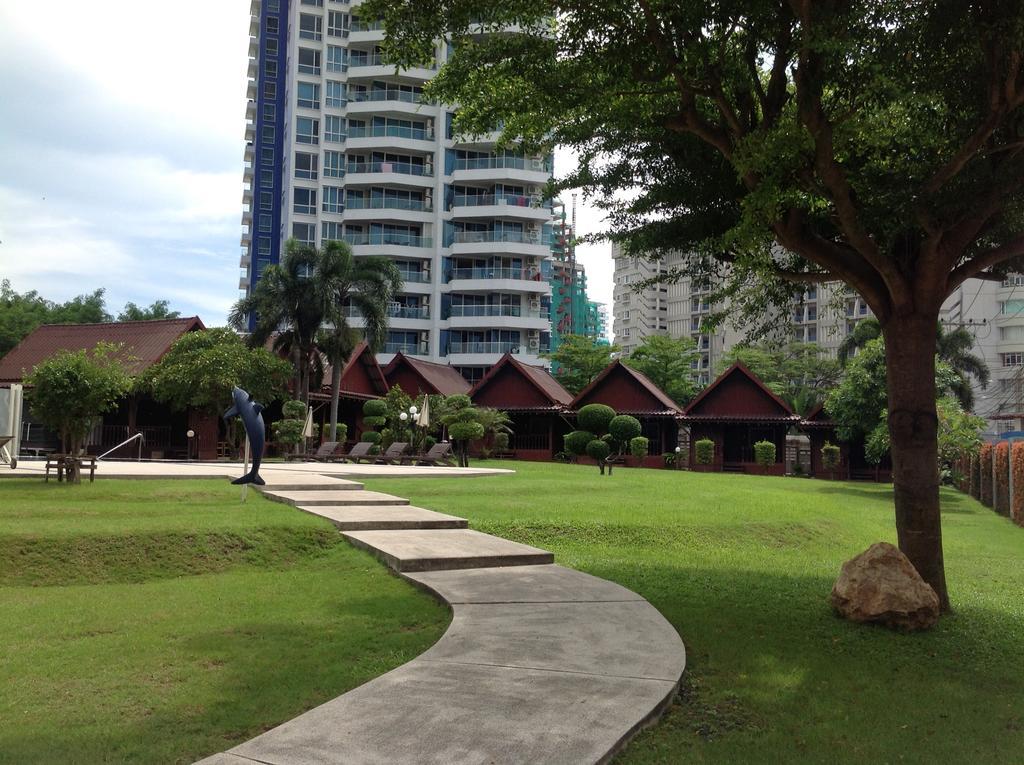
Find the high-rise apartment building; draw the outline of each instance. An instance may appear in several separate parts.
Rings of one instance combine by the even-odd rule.
[[[556,220],[550,227],[552,258],[549,280],[552,288],[551,309],[551,350],[555,352],[566,335],[581,335],[605,342],[605,317],[600,304],[588,299],[586,268],[575,258],[575,240],[576,232],[572,223],[567,222],[565,207],[560,201],[555,201]]]
[[[382,27],[358,19],[359,3],[336,0],[252,0],[246,165],[240,289],[251,290],[265,267],[279,261],[284,241],[291,237],[318,246],[331,239],[349,242],[356,256],[379,255],[392,258],[406,280],[390,311],[390,330],[382,362],[398,351],[455,366],[470,380],[475,380],[507,350],[537,365],[550,337],[550,248],[543,228],[552,218],[551,204],[540,195],[552,172],[551,157],[528,157],[514,151],[496,151],[494,134],[471,142],[455,142],[452,129],[453,109],[424,100],[421,90],[448,55],[448,46],[439,44],[433,60],[401,72],[381,59]]]

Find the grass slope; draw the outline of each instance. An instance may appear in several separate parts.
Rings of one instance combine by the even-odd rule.
[[[243,506],[238,489],[223,481],[100,481],[75,487],[18,479],[0,479],[0,646],[0,763],[98,762],[186,763],[233,745],[412,659],[436,640],[448,624],[446,609],[390,574],[370,556],[347,546],[326,522],[250,492]]]
[[[1024,531],[958,492],[942,492],[947,574],[955,611],[929,633],[909,636],[847,623],[832,616],[826,599],[842,562],[878,540],[895,541],[891,486],[623,468],[605,479],[592,467],[523,463],[487,463],[517,469],[516,475],[468,480],[432,478],[366,481],[368,489],[398,493],[420,506],[469,518],[474,528],[550,549],[562,563],[623,584],[647,597],[676,627],[688,647],[688,666],[680,698],[660,724],[640,735],[616,761],[623,763],[928,762],[1021,763],[1024,756]]]

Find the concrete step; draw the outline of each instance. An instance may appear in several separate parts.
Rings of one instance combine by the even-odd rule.
[[[356,506],[379,505],[409,505],[409,500],[382,493],[363,490],[291,490],[272,489],[263,493],[268,497],[291,505],[304,507],[317,506]]]
[[[261,476],[266,481],[266,485],[253,487],[262,492],[276,490],[303,491],[355,491],[364,489],[364,485],[359,482],[315,474],[287,473],[280,471],[261,471]]]
[[[447,530],[365,531],[343,532],[344,536],[355,545],[369,551],[394,570],[404,572],[547,564],[553,562],[553,554],[540,549],[468,529]]]
[[[345,531],[377,530],[436,529],[462,529],[468,526],[466,519],[440,513],[409,505],[391,506],[358,505],[344,506],[301,506],[297,509],[328,519],[338,528]]]

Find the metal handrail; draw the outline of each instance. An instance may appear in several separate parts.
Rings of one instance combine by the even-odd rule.
[[[142,432],[140,432],[135,434],[98,457],[96,458],[97,462],[123,446],[127,445],[134,440],[139,439],[139,450],[138,461],[141,462],[142,456],[142,446],[145,440]]]

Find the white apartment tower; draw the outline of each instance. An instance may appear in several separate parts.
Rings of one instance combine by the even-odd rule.
[[[494,134],[473,142],[453,141],[451,108],[425,101],[421,89],[448,56],[449,46],[439,43],[433,60],[401,72],[381,60],[382,27],[359,20],[357,0],[252,0],[248,118],[240,289],[250,291],[266,266],[279,261],[284,241],[290,237],[319,246],[330,239],[347,241],[356,255],[382,255],[394,260],[406,282],[391,310],[390,331],[382,363],[398,351],[455,366],[474,381],[507,350],[518,354],[526,363],[539,364],[550,340],[550,202],[539,195],[552,173],[551,157],[529,157],[513,151],[496,152]]]

